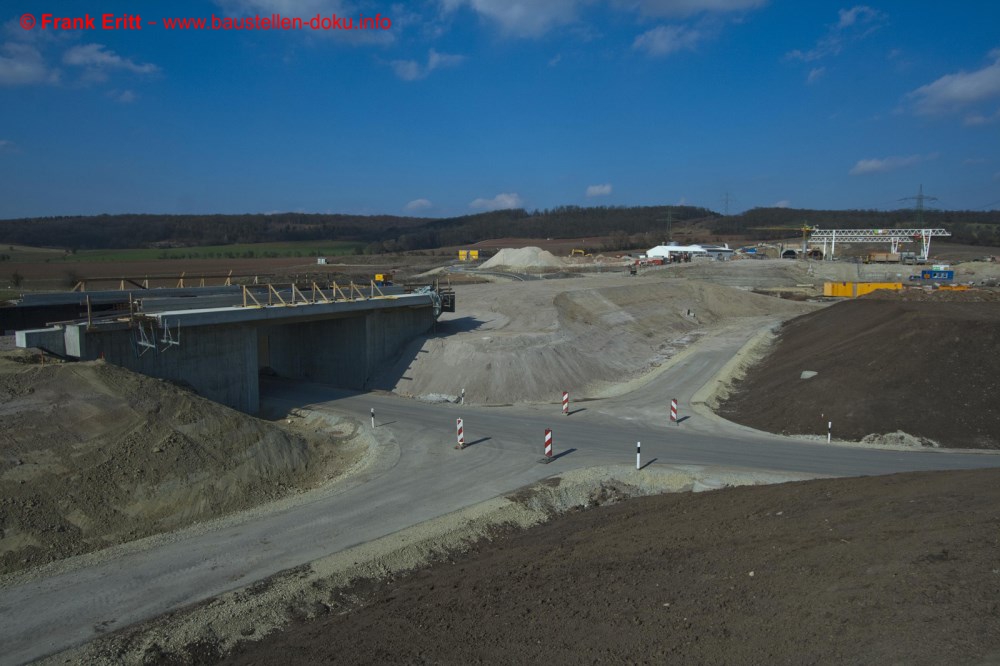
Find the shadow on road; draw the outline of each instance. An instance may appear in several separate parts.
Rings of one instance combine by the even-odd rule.
[[[581,407],[574,410],[568,412],[566,416],[570,416],[576,414],[580,412],[586,411],[586,408]]]
[[[576,451],[576,448],[570,448],[555,455],[552,457],[552,461],[558,460],[558,459],[568,455]]]
[[[677,418],[677,423],[678,425],[683,422],[691,418],[690,414],[685,416]]]
[[[465,444],[465,448],[467,448],[478,444],[483,443],[492,439],[491,437],[483,437],[476,440],[469,442]]]
[[[642,465],[639,469],[642,470],[656,462],[658,460],[657,458],[653,458],[646,463]]]

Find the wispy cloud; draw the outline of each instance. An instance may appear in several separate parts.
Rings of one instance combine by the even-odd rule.
[[[537,38],[555,28],[580,23],[580,9],[607,3],[612,10],[634,13],[647,17],[686,17],[702,14],[730,13],[755,9],[766,5],[769,0],[546,0],[542,2],[535,0],[438,0],[446,15],[463,8],[473,11],[488,23],[498,26],[503,33],[511,37],[528,38]]]
[[[786,57],[807,62],[815,61],[830,56],[838,55],[847,43],[862,39],[884,25],[888,18],[886,14],[867,6],[856,6],[849,9],[839,9],[838,21],[829,27],[825,36],[821,38],[813,48],[804,51],[796,49],[788,53]]]
[[[978,70],[970,72],[961,71],[943,76],[938,79],[911,92],[908,97],[915,102],[917,113],[930,114],[956,112],[974,105],[1000,96],[1000,49],[995,49],[989,53],[992,63]],[[970,124],[985,124],[970,116],[975,120]]]
[[[703,38],[703,34],[695,29],[677,25],[669,25],[656,27],[636,37],[633,43],[633,48],[654,57],[667,55],[674,52],[686,49],[693,49],[698,42]]]
[[[129,104],[135,102],[138,98],[135,92],[131,90],[126,90],[122,91],[118,90],[111,90],[108,94],[111,98],[120,103]]]
[[[883,173],[913,166],[928,161],[938,158],[937,152],[927,155],[893,156],[882,158],[860,159],[850,171],[850,175],[863,175],[877,173]]]
[[[137,63],[127,58],[120,56],[103,45],[94,43],[76,46],[69,49],[63,54],[63,62],[68,65],[105,70],[122,69],[138,74],[150,74],[158,72],[159,68],[155,65],[150,63]]]
[[[469,8],[486,20],[499,26],[504,33],[510,36],[531,38],[538,37],[555,27],[572,23],[577,20],[577,8],[589,0],[546,0],[542,3],[531,0],[441,0],[441,6],[447,14],[463,7]]]
[[[790,200],[784,199],[778,201],[774,203],[772,207],[777,208],[790,208],[791,204]]]
[[[489,211],[495,210],[519,208],[523,206],[523,201],[517,193],[503,193],[496,195],[493,199],[478,198],[474,200],[469,204],[470,208]]]
[[[406,211],[416,211],[425,210],[431,208],[433,205],[430,200],[423,198],[418,198],[407,203],[405,207]]]
[[[395,60],[390,63],[394,71],[399,78],[406,81],[414,81],[426,78],[429,74],[437,69],[457,66],[465,60],[465,56],[459,55],[439,53],[431,48],[425,65],[414,60]]]
[[[812,69],[807,76],[807,84],[813,84],[817,82],[825,75],[826,69],[825,67],[818,67]]]
[[[637,11],[645,15],[654,16],[688,16],[701,13],[729,13],[756,9],[767,4],[768,0],[613,0],[612,6]]]
[[[60,79],[59,71],[48,67],[40,51],[31,44],[11,42],[0,45],[0,86],[13,86],[47,84],[57,84]]]
[[[586,188],[586,196],[589,198],[611,195],[613,187],[609,182],[608,184],[591,185]]]

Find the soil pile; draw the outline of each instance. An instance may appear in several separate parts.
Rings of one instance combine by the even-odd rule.
[[[1000,302],[962,302],[975,292],[917,292],[844,302],[785,323],[770,355],[746,375],[718,411],[725,418],[773,433],[826,435],[827,423],[832,420],[834,438],[858,441],[866,436],[900,432],[947,447],[1000,449],[1000,412],[997,408],[1000,380]],[[808,379],[800,378],[805,370],[819,373]]]
[[[522,270],[556,268],[561,268],[564,264],[563,260],[555,256],[548,251],[535,247],[513,248],[505,248],[501,250],[482,265],[482,268],[489,269],[504,268],[512,270]]]
[[[314,432],[290,432],[202,398],[181,387],[99,362],[37,365],[30,354],[9,352],[0,357],[0,575],[181,527],[260,504],[325,479],[348,466],[355,455],[333,445],[332,437]]]
[[[465,387],[467,401],[476,404],[502,404],[555,401],[567,387],[579,397],[594,397],[609,387],[629,381],[651,371],[703,335],[746,318],[769,316],[790,317],[816,308],[812,305],[791,302],[707,283],[675,279],[595,276],[580,280],[536,281],[515,284],[473,285],[458,288],[459,314],[443,316],[437,327],[438,334],[411,344],[396,364],[381,374],[371,386],[412,397],[455,396]]]
[[[1000,471],[990,470],[803,482],[651,497],[582,512],[478,547],[468,556],[455,557],[397,580],[369,582],[335,593],[317,609],[317,619],[297,621],[289,630],[243,647],[222,664],[428,663],[891,663],[902,664],[995,663],[1000,657],[997,544]],[[215,662],[219,656],[212,645],[190,645],[186,661]]]

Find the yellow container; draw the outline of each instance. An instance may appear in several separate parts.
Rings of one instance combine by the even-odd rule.
[[[829,297],[833,297],[854,298],[865,295],[878,290],[902,290],[903,284],[899,282],[826,282],[824,285],[824,296]]]

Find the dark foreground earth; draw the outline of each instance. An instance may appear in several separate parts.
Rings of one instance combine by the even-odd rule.
[[[532,530],[506,535],[453,559],[388,582],[369,582],[329,600],[325,614],[256,643],[247,643],[221,661],[227,664],[429,663],[872,664],[1000,664],[1000,469],[816,481],[651,497],[579,512]],[[189,656],[217,662],[202,646],[193,646]]]
[[[754,367],[718,411],[722,417],[761,430],[778,433],[826,435],[828,423],[832,421],[834,438],[857,441],[869,435],[902,432],[950,448],[1000,449],[1000,293],[994,291],[930,292],[915,290],[904,292],[877,292],[866,298],[843,302],[789,321],[780,329],[777,342],[767,360]],[[813,378],[801,379],[803,370],[818,372]]]

